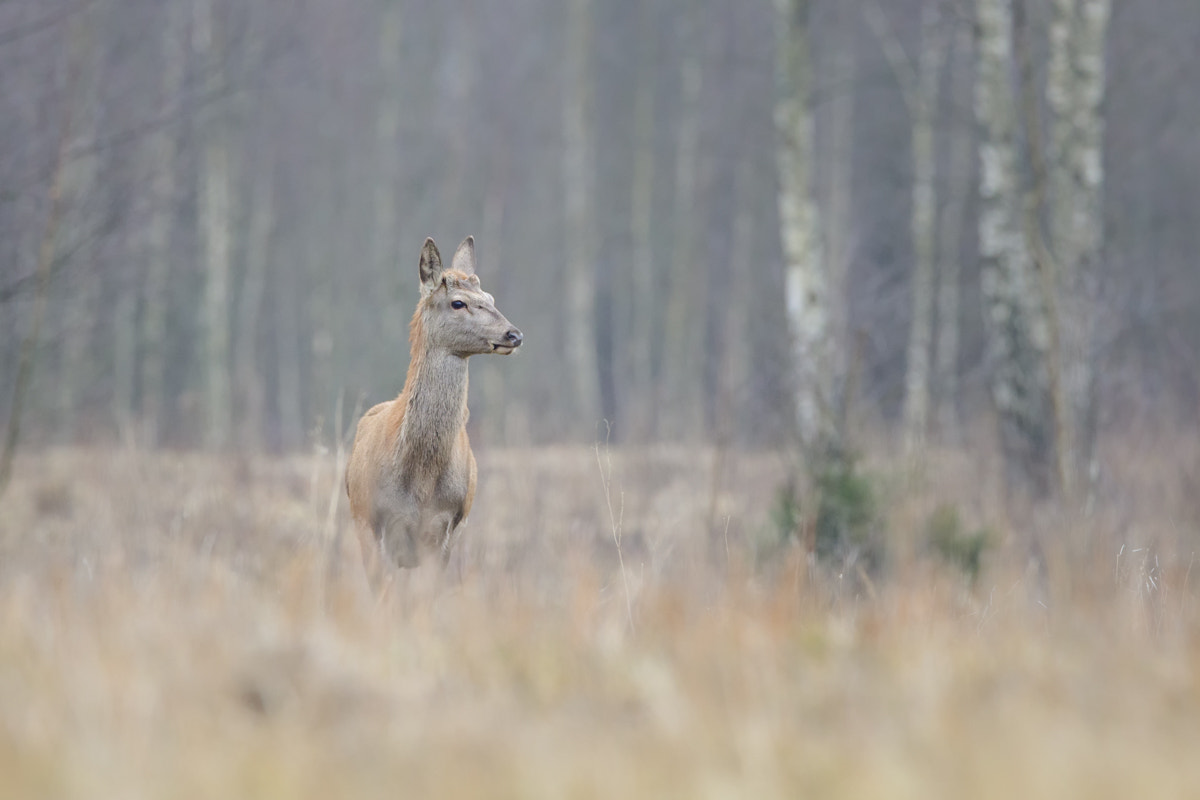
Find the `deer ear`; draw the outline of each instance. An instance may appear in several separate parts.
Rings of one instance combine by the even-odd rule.
[[[432,238],[427,238],[422,248],[419,265],[419,277],[423,289],[430,291],[435,287],[440,279],[443,268],[441,257],[435,242]]]
[[[459,271],[466,275],[474,275],[476,262],[475,257],[475,253],[474,240],[473,236],[467,236],[458,247],[452,259],[452,269]]]

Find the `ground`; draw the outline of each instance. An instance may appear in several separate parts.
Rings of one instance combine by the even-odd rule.
[[[788,464],[781,456],[699,450],[607,451],[582,448],[480,451],[480,495],[449,574],[422,568],[377,600],[363,591],[335,455],[229,457],[94,449],[26,452],[0,508],[0,797],[812,797],[945,798],[1184,797],[1200,792],[1200,609],[1191,553],[1200,534],[1200,518],[1177,463],[1153,478],[1123,480],[1092,516],[1045,514],[1019,524],[998,501],[989,466],[958,453],[937,456],[926,474],[898,476],[885,455],[875,461],[891,555],[872,577],[813,565],[799,538],[778,530],[772,510]],[[924,549],[922,520],[949,497],[970,525],[994,525],[999,537],[975,583]],[[1026,529],[1052,533],[1040,561],[1028,558]]]

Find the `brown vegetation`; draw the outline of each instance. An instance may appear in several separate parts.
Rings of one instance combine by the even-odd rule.
[[[1002,517],[992,463],[971,453],[935,453],[923,478],[899,476],[886,459],[866,462],[880,497],[889,554],[883,571],[865,581],[813,566],[771,519],[781,464],[776,456],[680,450],[612,452],[572,448],[480,452],[480,495],[451,571],[421,568],[381,605],[366,597],[346,513],[327,526],[326,509],[341,483],[331,456],[229,459],[205,455],[74,449],[22,455],[0,518],[0,791],[5,796],[354,797],[706,797],[1078,797],[1183,796],[1200,788],[1200,612],[1192,556],[1200,515],[1194,494],[1200,459],[1195,443],[1130,447],[1092,515],[1080,521],[1034,514],[1020,531]],[[988,526],[997,537],[975,584],[928,552],[926,521],[949,502],[967,527]],[[1044,569],[1026,568],[1025,544],[1034,529],[1043,531]],[[713,500],[695,487],[718,487]]]

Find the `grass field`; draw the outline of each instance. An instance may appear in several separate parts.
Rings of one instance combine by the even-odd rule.
[[[103,449],[22,454],[14,483],[0,504],[0,797],[422,797],[579,798],[600,797],[1159,798],[1200,796],[1200,571],[1192,559],[1200,534],[1200,454],[1176,441],[1167,458],[1148,446],[1105,482],[1092,515],[1014,514],[999,502],[989,462],[939,452],[922,478],[899,477],[882,456],[867,466],[879,487],[889,561],[873,578],[812,568],[802,546],[782,541],[771,514],[784,466],[777,457],[692,450],[599,453],[587,448],[480,452],[480,494],[450,574],[423,569],[402,579],[382,602],[366,597],[346,516],[333,456],[227,458]],[[954,502],[965,523],[996,531],[977,583],[928,553],[924,530],[934,507]],[[1027,559],[1033,530],[1045,545],[1040,568]]]

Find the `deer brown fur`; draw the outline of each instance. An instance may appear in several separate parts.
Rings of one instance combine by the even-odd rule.
[[[375,405],[360,419],[346,474],[346,486],[368,576],[374,580],[391,562],[401,567],[416,567],[426,553],[439,552],[445,564],[458,531],[470,512],[478,476],[466,429],[468,376],[467,358],[487,353],[510,354],[522,343],[522,334],[496,309],[493,297],[482,290],[475,269],[474,237],[468,237],[458,246],[449,268],[444,268],[435,242],[426,238],[420,257],[419,270],[421,296],[410,325],[411,356],[404,387],[396,399]]]

